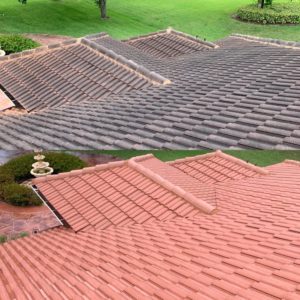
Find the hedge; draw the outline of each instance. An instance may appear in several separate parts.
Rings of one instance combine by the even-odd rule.
[[[16,183],[32,178],[30,171],[34,162],[34,153],[29,153],[13,159],[0,167],[0,200],[13,205],[23,206],[38,205],[42,204],[42,202],[38,196],[29,187]],[[86,166],[86,163],[76,156],[62,152],[45,152],[45,161],[49,162],[55,173],[67,172],[76,169],[80,169]]]
[[[81,169],[87,166],[85,162],[78,157],[67,153],[61,152],[43,152],[43,155],[45,155],[45,161],[49,162],[50,166],[54,169],[54,174],[64,172],[68,172],[77,169]],[[5,164],[0,167],[3,171],[12,174],[17,182],[20,182],[32,178],[30,171],[32,169],[32,165],[35,161],[33,157],[34,157],[35,153],[28,153],[30,154],[25,154],[11,160]]]
[[[300,3],[291,2],[289,3],[279,3],[268,6],[262,9],[258,8],[256,4],[252,4],[241,8],[237,11],[237,17],[242,20],[256,23],[267,24],[300,24]]]
[[[34,193],[32,189],[26,186],[15,183],[11,183],[3,186],[3,201],[10,204],[20,206],[22,206],[41,205],[42,203],[41,199]]]
[[[0,49],[4,50],[8,56],[8,54],[10,54],[15,53],[34,48],[38,47],[39,45],[38,43],[28,38],[24,37],[23,36],[14,34],[8,35],[1,34],[0,37]]]
[[[0,200],[3,200],[3,187],[7,184],[14,183],[15,178],[14,178],[13,174],[9,171],[4,170],[0,168]]]

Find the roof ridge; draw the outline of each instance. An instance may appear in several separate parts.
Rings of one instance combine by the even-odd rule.
[[[113,62],[118,63],[130,69],[134,72],[150,81],[155,84],[159,84],[166,85],[171,83],[171,81],[163,76],[155,72],[150,70],[143,66],[138,64],[131,60],[129,60],[123,56],[118,54],[112,50],[109,49],[97,43],[92,40],[85,37],[81,39],[81,44],[82,44],[89,47],[93,49],[112,60]]]
[[[288,159],[287,159],[282,162],[285,163],[286,163],[295,165],[300,166],[300,161]]]
[[[147,34],[134,37],[127,39],[122,40],[122,42],[128,42],[143,39],[145,39],[149,37],[156,36],[160,35],[173,33],[177,35],[185,38],[196,43],[199,43],[212,48],[219,48],[219,45],[199,39],[189,34],[179,31],[175,30],[171,27],[168,27],[167,29],[154,32]]]
[[[109,162],[110,163],[96,165],[92,167],[87,167],[82,169],[74,170],[57,174],[44,176],[42,177],[34,178],[32,181],[33,184],[37,184],[40,183],[69,177],[76,176],[83,174],[86,174],[97,171],[111,169],[122,166],[126,164],[126,163],[125,159],[121,161]]]
[[[144,156],[133,157],[127,161],[129,166],[159,184],[163,187],[179,196],[203,212],[209,214],[215,213],[216,208],[199,198],[195,196],[191,193],[186,191],[182,188],[172,183],[168,180],[164,179],[164,178],[153,171],[139,164],[138,162],[144,160],[148,158],[152,158],[155,156],[152,154],[142,155]]]
[[[235,34],[231,34],[230,36],[242,39],[249,41],[257,42],[263,44],[271,45],[279,47],[295,49],[300,49],[300,42],[291,41],[279,40],[281,39],[264,38],[256,36],[239,34],[237,33],[233,33]]]
[[[189,34],[184,32],[178,31],[170,27],[169,29],[171,33],[175,33],[177,35],[181,36],[197,43],[200,43],[212,48],[216,49],[220,47],[220,46],[214,43],[203,40],[195,37]]]
[[[106,32],[99,32],[101,33],[90,34],[86,36],[85,36],[82,38],[93,39],[91,40],[98,38],[110,37],[108,36],[110,35]]]
[[[215,152],[211,152],[206,154],[189,157],[188,157],[167,162],[167,163],[171,165],[177,163],[190,161],[206,159],[206,158],[216,156],[221,157],[232,162],[233,162],[258,173],[265,175],[269,174],[269,171],[263,168],[256,166],[241,159],[235,157],[231,155],[225,153],[220,150],[216,150]]]
[[[8,60],[12,60],[27,56],[29,56],[35,54],[39,54],[47,51],[50,50],[67,46],[80,43],[81,39],[82,38],[70,38],[70,39],[57,43],[42,46],[32,49],[26,50],[16,53],[14,53],[0,57],[0,63],[3,62],[7,62]]]

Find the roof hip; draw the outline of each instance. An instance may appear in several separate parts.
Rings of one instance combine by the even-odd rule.
[[[216,207],[213,206],[198,197],[194,196],[191,192],[189,192],[177,185],[176,185],[169,180],[164,178],[150,169],[138,163],[149,158],[155,158],[151,153],[146,155],[132,158],[128,160],[128,165],[142,174],[151,179],[165,188],[170,191],[181,197],[188,202],[203,212],[208,214],[212,214],[216,211]],[[185,175],[187,174],[182,174]]]
[[[172,82],[170,80],[153,71],[148,70],[148,69],[141,65],[139,65],[133,61],[128,59],[121,55],[120,55],[113,51],[97,43],[90,39],[86,38],[82,38],[81,41],[82,44],[91,48],[95,50],[108,57],[108,58],[113,60],[114,62],[119,63],[137,73],[141,76],[144,77],[155,84],[162,84],[164,85],[169,84]]]

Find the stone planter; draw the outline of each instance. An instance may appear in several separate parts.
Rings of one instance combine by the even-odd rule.
[[[0,57],[5,56],[5,54],[6,54],[4,50],[0,50]]]

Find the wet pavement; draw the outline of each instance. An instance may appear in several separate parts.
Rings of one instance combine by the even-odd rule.
[[[4,235],[11,238],[23,232],[30,234],[41,231],[61,225],[57,219],[49,209],[45,205],[36,207],[19,207],[0,202],[0,235]]]

